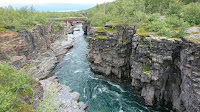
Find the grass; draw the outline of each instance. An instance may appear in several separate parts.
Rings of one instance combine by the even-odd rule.
[[[186,39],[195,43],[200,43],[200,39],[188,38]]]
[[[98,32],[103,32],[105,30],[101,27],[97,27],[99,28],[96,28]]]
[[[118,31],[116,29],[112,28],[105,28],[106,31],[112,32],[116,33]]]
[[[119,25],[123,23],[123,20],[117,20],[115,21],[109,21],[109,24],[114,26]]]
[[[145,71],[150,71],[150,67],[149,67],[145,65],[143,65],[144,72]]]
[[[144,27],[143,22],[140,22],[139,24],[138,22],[137,29],[136,33],[139,35],[146,36],[150,35],[150,32],[145,30],[145,25]]]
[[[21,70],[18,70],[14,67],[10,65],[0,62],[0,110],[4,112],[5,111],[15,111],[17,112],[23,110],[23,106],[26,104],[17,96],[22,95],[22,96],[30,94],[33,90],[32,84],[36,82],[35,80],[31,78],[31,76],[25,73]],[[33,110],[31,108],[31,106],[29,110]]]
[[[180,38],[180,37],[187,36],[191,35],[189,34],[191,33],[186,33],[181,35],[179,34],[174,34],[170,37],[167,38],[181,39]]]
[[[100,35],[97,33],[95,33],[93,37],[94,38],[106,38],[108,37],[104,35]]]
[[[152,49],[153,45],[152,47],[152,41],[151,43],[152,39],[151,38],[147,41],[149,41],[150,49],[151,51]]]
[[[5,57],[6,60],[10,60],[10,58],[6,52],[4,59]]]
[[[9,30],[7,29],[2,25],[0,25],[0,31],[4,31]]]

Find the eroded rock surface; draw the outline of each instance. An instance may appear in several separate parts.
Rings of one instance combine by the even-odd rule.
[[[90,28],[89,34],[90,38],[89,46],[88,59],[91,63],[91,70],[98,73],[108,76],[111,74],[118,78],[124,78],[132,80],[131,84],[136,92],[144,98],[147,105],[162,105],[167,107],[178,112],[200,112],[200,83],[199,85],[200,77],[200,49],[199,32],[199,28],[193,27],[186,31],[192,35],[183,37],[180,39],[172,39],[164,37],[143,36],[135,34],[136,29],[131,30],[125,29],[121,36],[119,31],[123,31],[122,29],[118,31],[118,33],[103,32],[99,32],[94,28]],[[95,33],[99,33],[99,37],[94,38]],[[101,34],[107,37],[102,38]],[[105,27],[110,27],[110,25],[106,25]],[[118,34],[118,37],[115,35]]]
[[[44,80],[40,81],[44,89],[44,97],[48,96],[50,93],[52,97],[50,100],[50,102],[57,106],[59,108],[56,108],[56,112],[85,112],[88,106],[82,102],[79,102],[79,98],[80,94],[76,92],[75,92],[67,86],[63,85],[60,84],[58,78],[55,76]],[[52,86],[53,89],[51,90],[50,91],[49,86]]]
[[[51,102],[54,98],[58,99],[52,104],[59,104],[58,112],[84,112],[87,106],[82,102],[78,102],[79,94],[73,91],[67,86],[59,84],[57,78],[55,77],[44,80],[42,79],[46,79],[59,61],[68,51],[69,49],[73,47],[73,42],[75,38],[74,35],[70,34],[72,30],[69,24],[64,28],[62,28],[57,32],[54,31],[54,27],[53,23],[47,23],[44,27],[38,24],[31,29],[25,29],[19,32],[15,32],[11,31],[0,32],[0,60],[11,64],[20,69],[21,68],[25,67],[33,78],[37,80],[41,80],[41,83],[33,84],[34,91],[28,95],[24,96],[20,96],[25,102],[35,109],[36,109],[41,101],[45,96],[48,91],[46,88],[50,84],[54,84],[56,87],[56,94],[50,100]],[[41,85],[42,82],[42,87]]]
[[[94,35],[96,32],[100,34],[100,35],[104,35],[108,37],[106,38],[90,38],[89,45],[89,52],[87,57],[90,63],[91,70],[97,73],[105,75],[105,76],[114,78],[119,79],[124,79],[128,77],[129,77],[130,69],[130,64],[129,66],[130,61],[131,49],[131,39],[133,35],[135,32],[135,26],[126,27],[124,26],[118,26],[119,32],[111,32],[109,31],[101,32],[90,30],[93,31],[89,34]]]

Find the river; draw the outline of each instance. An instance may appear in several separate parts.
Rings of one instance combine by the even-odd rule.
[[[89,63],[86,58],[87,48],[88,43],[85,40],[85,36],[83,31],[82,30],[82,24],[78,24],[74,27],[80,29],[80,31],[74,31],[74,34],[76,38],[74,43],[74,47],[67,53],[52,73],[54,75],[58,76],[59,79],[61,84],[64,84],[68,86],[74,90],[80,93],[80,101],[82,101],[88,104],[89,106],[89,112],[161,112],[165,112],[163,111],[169,112],[164,108],[158,108],[148,107],[144,105],[144,100],[139,96],[135,94],[133,89],[132,89],[130,84],[123,84],[115,82],[113,82],[105,78],[90,71]]]

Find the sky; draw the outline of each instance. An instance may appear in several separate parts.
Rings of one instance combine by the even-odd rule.
[[[106,2],[111,2],[115,0],[0,0],[0,6],[12,5],[19,4],[33,4],[31,5],[36,4],[40,4],[55,3],[65,3],[80,4],[100,4]]]
[[[10,5],[14,7],[15,8],[20,8],[24,6],[33,6],[36,10],[37,11],[72,11],[83,10],[88,9],[93,7],[97,4],[101,4],[105,2],[111,2],[115,0],[0,0],[0,7],[5,7]]]

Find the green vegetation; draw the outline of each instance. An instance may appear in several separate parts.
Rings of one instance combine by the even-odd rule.
[[[152,49],[153,45],[152,47],[152,41],[151,43],[152,39],[151,38],[147,41],[149,41],[150,49],[151,51]]]
[[[107,23],[113,26],[116,26],[122,24],[124,22],[121,20],[117,20],[115,21],[110,21]]]
[[[45,15],[44,15],[40,12],[36,12],[33,7],[27,8],[29,7],[24,7],[20,9],[14,9],[13,7],[9,6],[8,7],[2,8],[0,8],[0,15],[1,13],[0,20],[1,30],[6,30],[4,29],[13,30],[19,30],[21,28],[26,27],[30,27],[34,26],[36,22],[38,22],[44,25],[45,24],[47,23],[47,19],[46,19]]]
[[[43,26],[48,22],[53,22],[55,25],[55,31],[58,31],[62,26],[63,28],[63,22],[59,21],[55,21],[55,18],[59,18],[70,17],[74,16],[79,17],[84,16],[79,12],[38,12],[32,7],[23,7],[19,9],[15,9],[11,6],[9,6],[4,8],[0,7],[0,31],[11,30],[15,31],[19,31],[21,28],[28,27],[32,28],[36,23],[39,23],[43,25]]]
[[[59,106],[54,104],[53,101],[57,100],[55,99],[57,98],[53,98],[53,94],[54,96],[55,94],[54,95],[56,86],[53,84],[51,84],[47,87],[48,91],[48,92],[42,100],[42,102],[40,102],[38,109],[39,112],[55,112],[55,108],[56,110]]]
[[[150,67],[149,67],[145,65],[143,65],[144,72],[145,71],[150,71]]]
[[[146,36],[150,35],[150,32],[146,30],[145,29],[146,25],[143,25],[144,21],[142,21],[138,23],[137,26],[137,32],[136,33],[140,35]]]
[[[34,111],[31,107],[24,103],[18,96],[19,95],[25,96],[33,91],[33,87],[30,85],[36,82],[31,77],[31,76],[25,73],[21,70],[20,71],[18,70],[14,67],[4,63],[0,62],[0,110],[4,112],[4,111],[15,112],[28,111],[26,110],[30,111]],[[27,108],[24,108],[25,107]]]
[[[200,16],[200,2],[196,3],[192,3],[187,5],[183,8],[184,17],[183,15],[184,20],[191,24],[192,25],[199,25],[200,23],[200,18],[199,20]]]
[[[109,3],[97,5],[96,7],[86,10],[88,19],[93,23],[90,23],[94,26],[103,26],[107,22],[112,25],[114,26],[120,24],[137,24],[138,28],[137,33],[144,36],[149,35],[150,30],[151,31],[155,32],[160,36],[174,37],[174,35],[181,35],[185,34],[185,31],[189,26],[194,25],[199,25],[200,23],[200,15],[200,3],[196,0],[188,1],[190,0],[155,0],[151,1],[147,0],[116,0],[116,1]],[[141,25],[144,23],[146,25]],[[164,16],[160,15],[165,15],[165,18]]]
[[[85,36],[85,41],[88,42],[89,42],[90,39],[89,36]]]
[[[103,32],[105,30],[101,27],[97,27],[99,28],[96,28],[98,32]]]
[[[5,59],[8,60],[10,59],[9,55],[6,53],[5,55]]]
[[[107,38],[107,36],[98,34],[99,33],[95,33],[93,37],[94,38]]]
[[[170,37],[167,38],[181,39],[180,38],[180,37],[187,36],[191,35],[189,33],[185,33],[181,35],[179,34],[175,34]]]
[[[117,33],[115,32],[119,31],[113,28],[105,28],[106,31]]]
[[[200,39],[188,38],[187,37],[188,40],[193,42],[196,43],[200,43]]]

